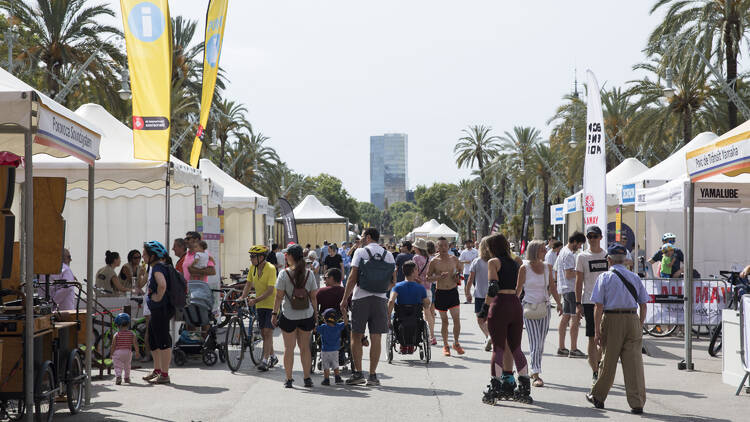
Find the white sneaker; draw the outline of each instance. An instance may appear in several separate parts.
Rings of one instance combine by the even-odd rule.
[[[489,352],[492,351],[492,341],[491,337],[487,337],[486,343],[485,346],[485,351]]]

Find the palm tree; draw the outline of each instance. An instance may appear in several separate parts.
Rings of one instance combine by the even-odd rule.
[[[668,9],[663,21],[650,35],[647,51],[649,55],[660,50],[663,43],[671,38],[673,44],[670,46],[669,57],[685,56],[685,42],[700,46],[714,54],[719,65],[726,68],[726,82],[737,92],[737,58],[741,48],[740,43],[746,39],[750,25],[750,0],[657,0],[649,13],[653,13],[662,8]],[[730,100],[727,104],[728,120],[730,128],[737,126],[737,106]]]
[[[96,56],[80,79],[80,87],[75,92],[88,89],[91,85],[108,88],[118,85],[116,71],[124,60],[121,50],[114,44],[112,35],[119,39],[122,35],[117,28],[100,23],[103,18],[115,17],[115,13],[107,4],[91,5],[91,1],[81,0],[37,0],[31,3],[8,0],[0,1],[0,7],[10,13],[11,8],[20,25],[26,28],[37,37],[35,45],[25,47],[16,58],[24,61],[31,57],[40,63],[45,76],[41,80],[45,85],[38,87],[53,98],[68,81],[69,77],[91,56]],[[69,105],[67,98],[62,100],[63,105]]]
[[[230,100],[223,99],[211,107],[215,116],[212,120],[213,129],[216,133],[216,137],[220,140],[219,161],[218,165],[222,169],[225,167],[226,153],[226,148],[229,138],[238,134],[249,124],[245,116],[248,111],[244,105]]]
[[[454,147],[454,154],[456,154],[456,162],[459,168],[466,167],[472,168],[476,162],[480,175],[480,179],[482,182],[482,204],[485,210],[489,210],[491,206],[491,201],[489,188],[486,184],[485,171],[486,166],[498,155],[499,148],[498,137],[490,134],[492,130],[491,127],[482,125],[475,125],[461,131],[465,134]],[[480,229],[483,236],[488,234],[490,222],[484,217]]]
[[[663,89],[661,81],[666,75],[666,67],[657,56],[652,61],[635,65],[634,69],[647,71],[656,76],[653,80],[647,76],[640,80],[633,81],[628,93],[639,98],[635,104],[641,111],[636,117],[634,124],[634,134],[651,133],[656,128],[658,135],[649,138],[658,143],[671,139],[675,140],[663,146],[657,145],[664,153],[673,151],[691,140],[696,129],[706,128],[700,122],[700,115],[710,95],[709,75],[706,69],[700,65],[698,58],[692,55],[687,55],[679,61],[671,63],[674,79],[675,91],[673,96],[669,98],[666,106],[662,105]],[[675,137],[669,136],[674,126],[680,127],[679,135]],[[645,129],[644,133],[638,129]]]
[[[226,159],[231,163],[227,171],[236,179],[252,189],[258,191],[263,189],[267,184],[264,178],[272,174],[281,161],[278,155],[274,149],[265,145],[265,142],[271,139],[260,133],[254,133],[252,126],[248,125],[247,129],[248,133],[239,133],[237,136],[237,142],[229,147]]]

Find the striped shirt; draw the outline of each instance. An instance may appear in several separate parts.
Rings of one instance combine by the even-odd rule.
[[[129,330],[119,330],[115,335],[114,342],[114,346],[113,350],[131,350],[132,348],[134,336],[133,332]]]

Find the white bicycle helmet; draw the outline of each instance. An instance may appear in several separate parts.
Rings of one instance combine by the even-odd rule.
[[[672,233],[668,232],[663,234],[662,239],[663,242],[670,240],[676,240],[676,235]]]

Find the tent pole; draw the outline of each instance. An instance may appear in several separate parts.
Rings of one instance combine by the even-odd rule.
[[[170,246],[170,195],[171,195],[170,191],[171,189],[170,184],[171,162],[168,158],[167,165],[167,169],[165,181],[165,237],[166,241],[165,246],[168,250]]]
[[[86,340],[85,361],[86,373],[85,404],[90,406],[91,396],[91,364],[92,360],[91,351],[93,343],[93,326],[92,320],[93,304],[91,299],[93,298],[93,288],[92,288],[94,277],[93,266],[94,252],[93,254],[94,242],[94,210],[95,188],[95,164],[88,166],[88,218],[87,261],[86,306]]]
[[[253,241],[253,245],[257,245],[256,238],[256,211],[258,204],[258,200],[256,196],[254,199],[254,207],[252,210],[252,219]]]
[[[694,245],[694,183],[690,181],[688,192],[687,234],[688,240],[686,265],[684,278],[685,282],[685,307],[684,313],[685,351],[685,364],[686,370],[693,371],[692,354],[692,332],[693,298],[693,273],[694,255],[693,251]]]
[[[34,288],[33,284],[34,260],[33,201],[33,158],[31,128],[31,121],[29,121],[29,128],[24,133],[24,171],[25,181],[23,218],[24,216],[24,229],[23,238],[25,239],[24,252],[25,264],[24,268],[25,298],[25,325],[24,329],[25,341],[25,362],[34,362],[34,317],[33,300]],[[27,408],[26,416],[29,421],[34,421],[34,412],[32,411],[34,395],[33,388],[25,388],[24,398]],[[24,364],[25,386],[34,386],[34,364]],[[31,112],[28,119],[31,120]]]
[[[635,205],[633,205],[634,215],[634,238],[635,236],[634,243],[634,252],[635,260],[634,265],[637,273],[638,272],[640,259],[639,261],[640,254],[639,249],[638,215],[638,213],[635,209]],[[645,267],[644,272],[645,274]]]

